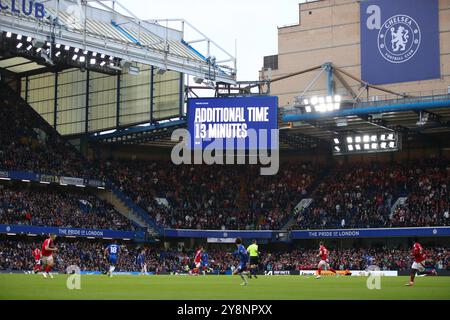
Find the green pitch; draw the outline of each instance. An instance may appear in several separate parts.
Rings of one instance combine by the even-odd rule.
[[[0,300],[11,299],[81,299],[85,300],[140,299],[194,300],[199,299],[224,300],[268,300],[285,299],[292,300],[327,299],[351,300],[356,299],[372,300],[381,299],[415,299],[420,300],[427,299],[450,300],[450,277],[432,277],[418,278],[414,287],[407,287],[403,286],[408,282],[408,277],[386,277],[381,279],[381,290],[369,290],[366,285],[367,277],[325,277],[317,281],[314,277],[300,276],[284,276],[276,277],[262,276],[257,279],[251,279],[248,286],[240,287],[241,279],[237,276],[209,276],[205,277],[169,276],[117,276],[110,278],[103,276],[81,276],[81,290],[68,290],[66,286],[67,275],[59,275],[52,279],[45,279],[40,275],[0,275]]]

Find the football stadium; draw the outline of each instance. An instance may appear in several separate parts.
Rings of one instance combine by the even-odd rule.
[[[240,80],[237,53],[195,26],[196,22],[183,19],[144,20],[122,0],[0,0],[0,300],[267,300],[450,300],[450,0],[326,0],[302,1],[291,9],[298,12],[297,23],[278,27],[278,53],[260,59],[260,70],[250,79]]]

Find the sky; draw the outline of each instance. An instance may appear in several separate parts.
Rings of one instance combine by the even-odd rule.
[[[122,0],[121,3],[142,19],[183,18],[189,22],[234,56],[235,50],[235,42],[237,42],[238,76],[238,81],[249,81],[258,79],[258,71],[262,68],[264,56],[278,54],[277,27],[298,23],[298,3],[303,0],[177,0]]]

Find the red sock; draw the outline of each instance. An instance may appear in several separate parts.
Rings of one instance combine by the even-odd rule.
[[[52,267],[51,266],[47,266],[45,269],[45,272],[48,273],[52,270]]]
[[[319,268],[318,271],[318,275],[321,275],[322,268]]]

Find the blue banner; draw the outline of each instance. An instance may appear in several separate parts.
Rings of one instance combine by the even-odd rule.
[[[9,234],[32,235],[43,235],[54,234],[60,237],[98,238],[103,239],[122,239],[139,240],[145,238],[145,232],[141,231],[133,232],[135,231],[124,231],[102,230],[68,228],[48,227],[42,227],[18,225],[0,225],[0,234]]]
[[[361,71],[363,80],[372,84],[387,84],[440,78],[439,8],[438,7],[438,0],[369,0],[361,1],[360,12],[361,21],[360,25],[361,31]]]
[[[270,149],[272,146],[271,137],[271,130],[278,129],[278,98],[269,96],[259,96],[255,97],[225,98],[211,98],[189,99],[188,104],[188,129],[191,136],[191,141],[190,145],[191,149],[205,149],[208,145],[221,139],[222,143],[219,145],[225,149],[243,150]],[[259,135],[263,132],[267,132],[267,138]],[[274,142],[272,147],[277,147]]]
[[[44,4],[36,1],[16,0],[7,1],[3,0],[0,0],[0,11],[6,11],[13,14],[17,14],[34,17],[38,19],[42,19],[45,18],[46,13]]]
[[[360,229],[338,230],[322,230],[300,231],[292,231],[290,238],[294,240],[299,239],[314,239],[337,238],[376,238],[399,237],[446,237],[450,236],[450,227],[438,227],[434,228],[400,228],[378,229]]]
[[[218,238],[222,239],[231,238],[235,238],[239,237],[243,239],[272,239],[274,232],[272,231],[234,231],[212,230],[193,230],[175,229],[164,229],[164,237],[185,238]]]

